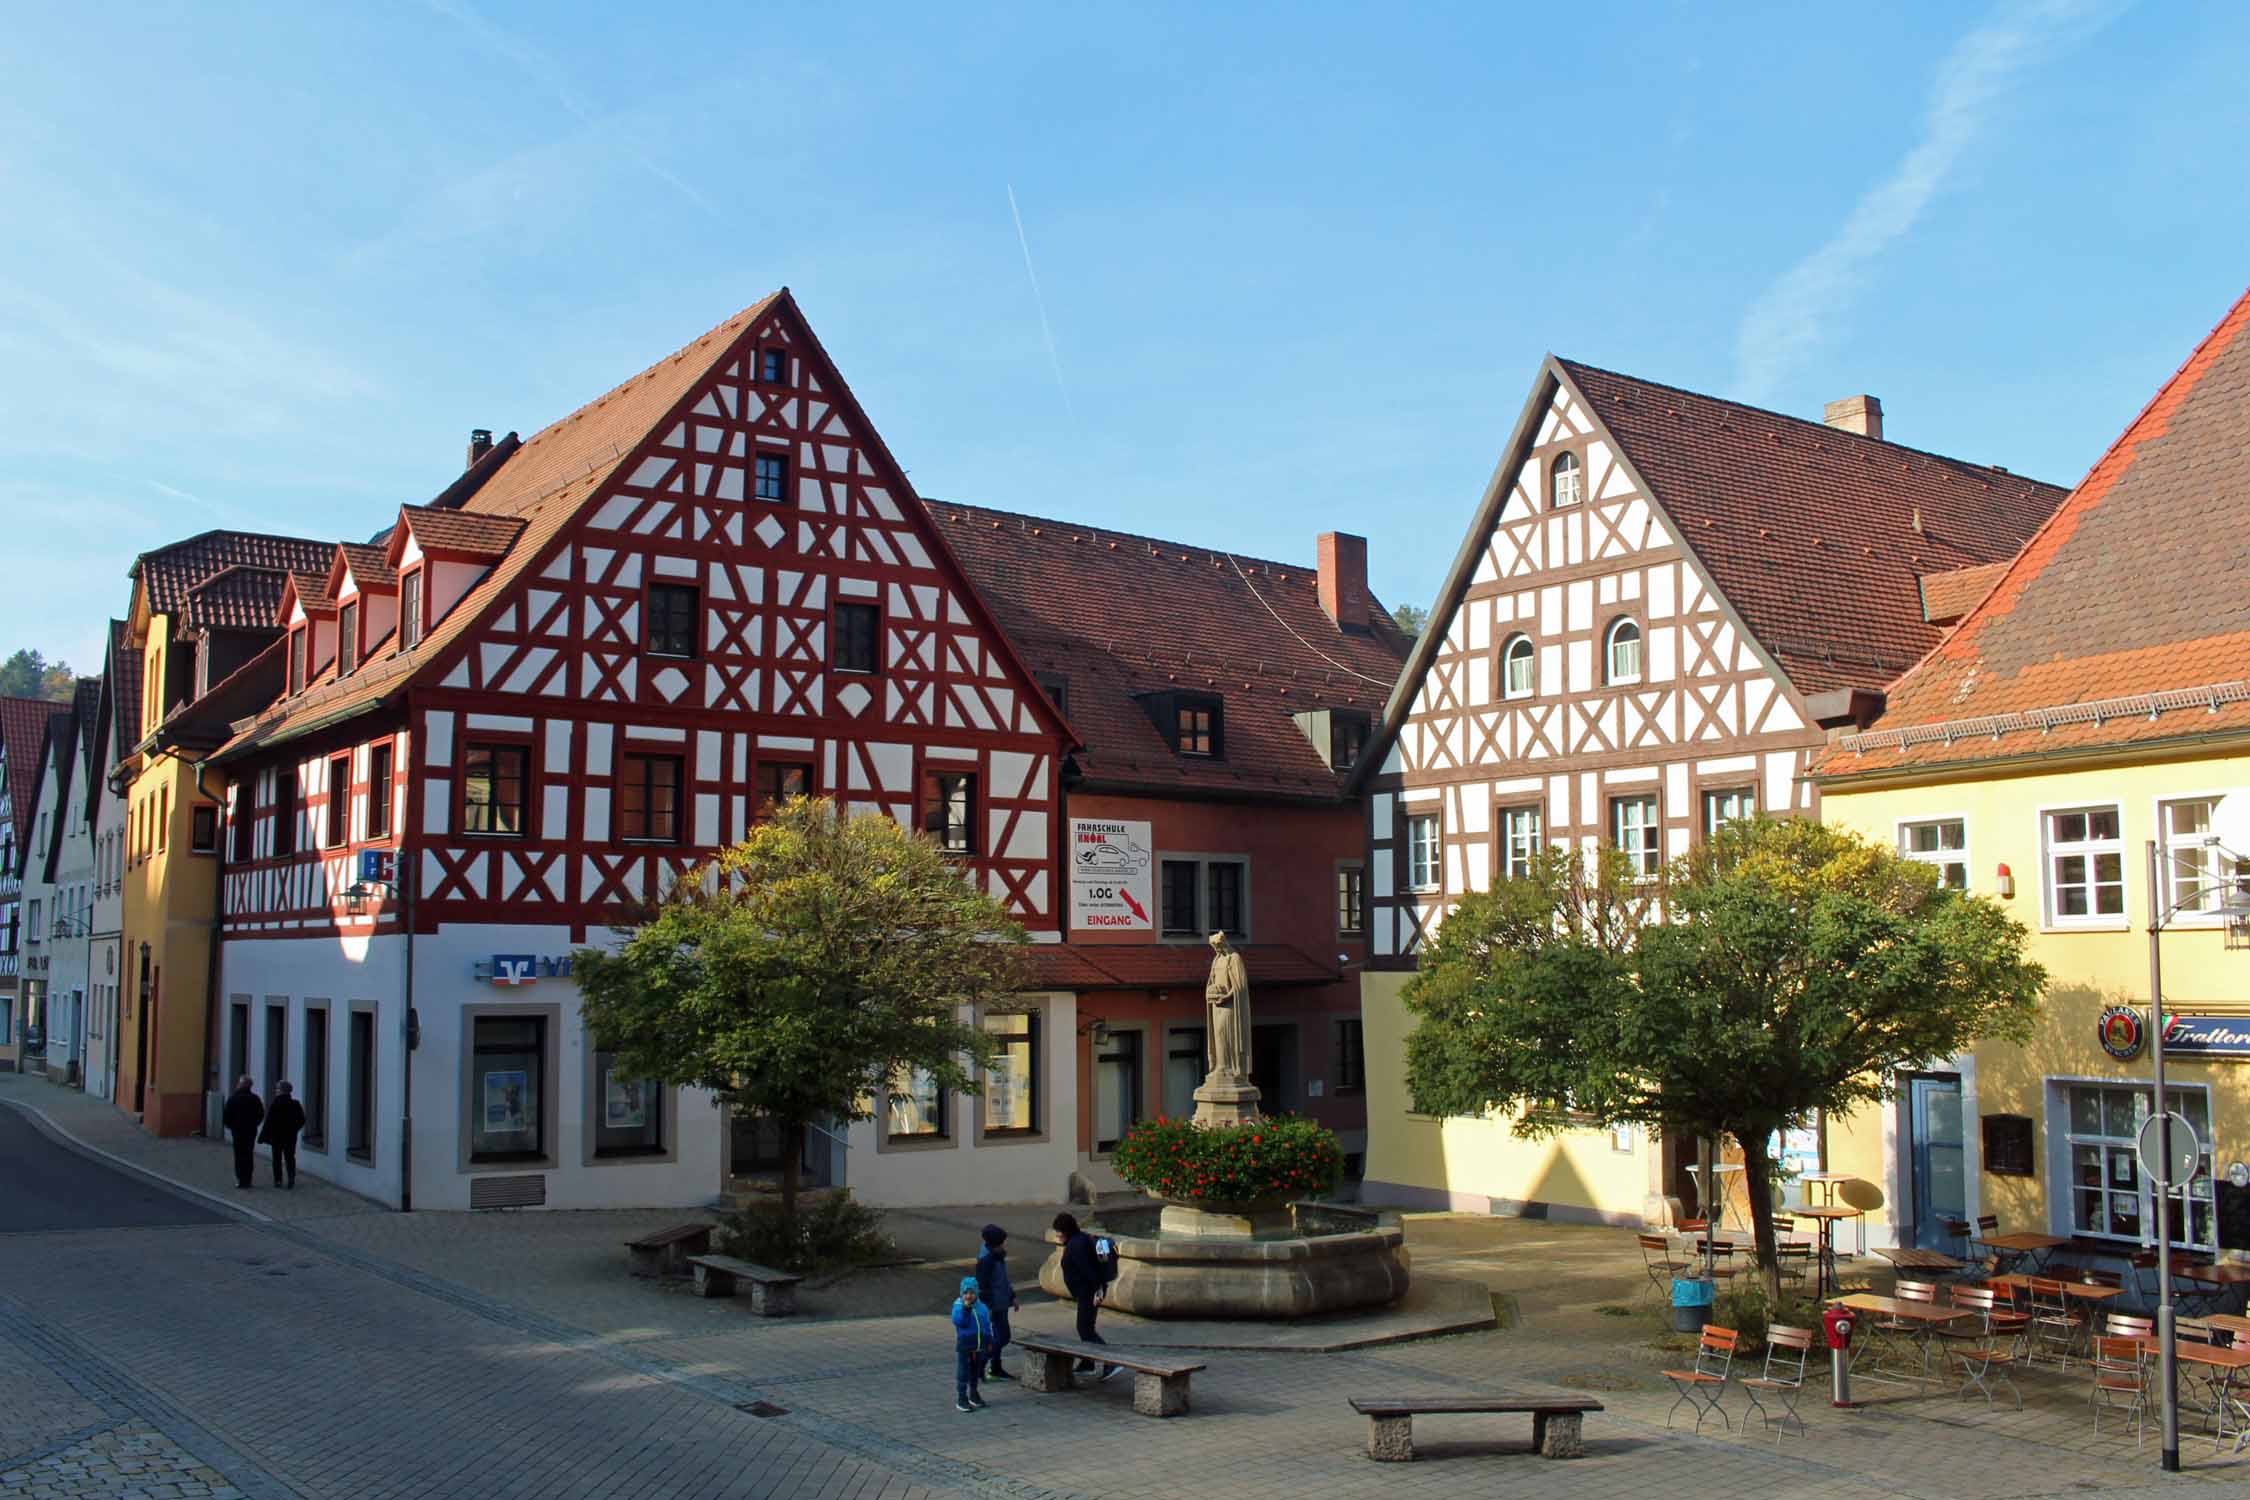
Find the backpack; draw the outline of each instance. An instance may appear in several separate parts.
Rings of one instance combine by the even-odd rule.
[[[1115,1281],[1118,1274],[1118,1254],[1113,1240],[1105,1235],[1094,1239],[1094,1251],[1101,1280],[1105,1286]]]

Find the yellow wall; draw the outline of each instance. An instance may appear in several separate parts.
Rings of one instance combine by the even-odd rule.
[[[1644,1131],[1633,1131],[1631,1151],[1617,1151],[1607,1130],[1573,1132],[1541,1141],[1518,1138],[1503,1118],[1441,1120],[1412,1114],[1404,1085],[1406,1041],[1413,1019],[1398,997],[1412,975],[1401,972],[1365,972],[1361,992],[1368,1099],[1369,1136],[1363,1193],[1366,1200],[1418,1208],[1453,1208],[1477,1212],[1514,1211],[1521,1204],[1541,1205],[1553,1218],[1640,1224],[1662,1150]]]
[[[2250,788],[2250,747],[2237,744],[2196,757],[2141,764],[2073,764],[2013,774],[1978,773],[1980,779],[1863,790],[1844,784],[1823,788],[1823,819],[1893,845],[1901,822],[1958,816],[1965,820],[1971,891],[1997,899],[2031,932],[2030,951],[2049,971],[2049,990],[2036,1037],[2029,1046],[1980,1045],[1963,1073],[1972,1212],[1997,1214],[2004,1229],[2072,1233],[2070,1202],[2049,1202],[2054,1152],[2065,1150],[2068,1121],[2048,1119],[2048,1079],[2147,1081],[2152,1075],[2147,1051],[2131,1062],[2114,1061],[2098,1044],[2097,1016],[2110,1003],[2146,1007],[2150,993],[2145,841],[2160,834],[2158,802]],[[2042,810],[2088,804],[2117,804],[2124,852],[2125,915],[2104,931],[2046,927],[2042,893]],[[2226,950],[2223,932],[2212,926],[2181,928],[2176,918],[2162,937],[2166,1007],[2174,1011],[2250,1014],[2250,952]],[[2171,1083],[2209,1086],[2216,1170],[2250,1157],[2250,1063],[2168,1059]],[[1901,1200],[1907,1147],[1896,1128],[1896,1112],[1887,1108],[1829,1124],[1829,1165],[1879,1182],[1894,1204]],[[1983,1173],[1979,1116],[2000,1113],[2027,1115],[2034,1121],[2036,1175],[2030,1178]],[[1869,1220],[1871,1243],[1890,1243],[1894,1228],[1889,1209]],[[1996,870],[2005,863],[2014,875],[2014,897],[2000,897]]]

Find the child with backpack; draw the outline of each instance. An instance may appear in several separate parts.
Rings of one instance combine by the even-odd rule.
[[[1098,1308],[1116,1274],[1115,1248],[1105,1238],[1101,1245],[1083,1231],[1075,1217],[1065,1211],[1057,1216],[1051,1226],[1062,1243],[1060,1270],[1067,1290],[1077,1305],[1076,1332],[1081,1343],[1105,1344],[1095,1327]],[[1119,1371],[1119,1365],[1104,1363],[1099,1378],[1106,1381]],[[1090,1373],[1094,1366],[1090,1360],[1078,1364],[1077,1373]]]
[[[987,1407],[979,1391],[983,1367],[996,1348],[990,1310],[981,1302],[976,1276],[965,1276],[960,1279],[958,1299],[950,1311],[955,1331],[957,1411],[970,1412]]]

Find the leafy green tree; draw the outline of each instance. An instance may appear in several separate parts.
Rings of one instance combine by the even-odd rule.
[[[1023,989],[1023,932],[998,901],[973,888],[933,840],[879,814],[842,816],[826,798],[786,801],[746,839],[689,873],[613,952],[587,948],[572,956],[586,1022],[624,1074],[708,1089],[738,1109],[772,1118],[782,1133],[782,1212],[795,1214],[800,1153],[808,1126],[829,1119],[863,1119],[894,1098],[910,1073],[924,1073],[941,1088],[975,1093],[994,1048],[981,1026],[960,1020],[961,1007],[983,1008]]]
[[[47,667],[41,652],[20,648],[0,664],[0,696],[36,698],[41,696]]]
[[[1537,1138],[1587,1123],[1640,1125],[1664,1135],[1735,1136],[1743,1151],[1759,1263],[1771,1295],[1778,1296],[1770,1136],[1820,1110],[1844,1114],[1894,1097],[1896,1072],[1957,1054],[1983,1040],[2028,1040],[2046,975],[2025,953],[2025,929],[1990,900],[1940,889],[1933,869],[1844,831],[1801,819],[1757,819],[1722,827],[1635,902],[1609,854],[1588,873],[1571,854],[1549,851],[1526,877],[1465,899],[1439,930],[1404,998],[1420,1022],[1408,1046],[1408,1085],[1418,1110],[1449,1115],[1513,1112],[1516,1133]]]
[[[1420,606],[1408,604],[1394,607],[1390,610],[1391,618],[1402,633],[1411,638],[1419,635],[1427,623],[1427,610]]]
[[[70,701],[74,694],[77,677],[76,672],[66,663],[58,661],[46,667],[41,679],[41,687],[38,695],[51,701],[64,702]]]

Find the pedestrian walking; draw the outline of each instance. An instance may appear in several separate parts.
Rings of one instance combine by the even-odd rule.
[[[246,1074],[238,1078],[235,1088],[222,1112],[222,1125],[231,1136],[238,1189],[250,1189],[253,1185],[258,1131],[267,1111],[255,1091],[252,1078]]]
[[[294,1097],[292,1084],[286,1080],[279,1080],[274,1084],[275,1094],[258,1138],[270,1146],[274,1185],[294,1189],[297,1177],[297,1142],[307,1120],[303,1107]]]
[[[1057,1214],[1052,1227],[1062,1243],[1060,1269],[1067,1291],[1077,1304],[1076,1333],[1080,1342],[1099,1345],[1106,1343],[1096,1329],[1098,1309],[1106,1294],[1108,1279],[1106,1268],[1092,1238],[1085,1233],[1074,1216],[1066,1212]],[[1116,1374],[1120,1366],[1104,1363],[1099,1377],[1105,1380]],[[1075,1368],[1079,1374],[1094,1370],[1091,1359],[1082,1359]]]
[[[1013,1374],[1002,1368],[1001,1357],[1005,1346],[1012,1341],[1011,1313],[1020,1309],[1007,1262],[1007,1230],[995,1224],[987,1224],[981,1232],[982,1244],[975,1270],[981,1302],[989,1312],[993,1329],[993,1343],[985,1373],[986,1378],[997,1381],[1013,1380]]]
[[[982,1370],[993,1349],[993,1326],[989,1310],[980,1299],[977,1279],[974,1275],[961,1277],[958,1297],[950,1312],[955,1332],[956,1372],[956,1411],[969,1412],[987,1407],[979,1391]]]

